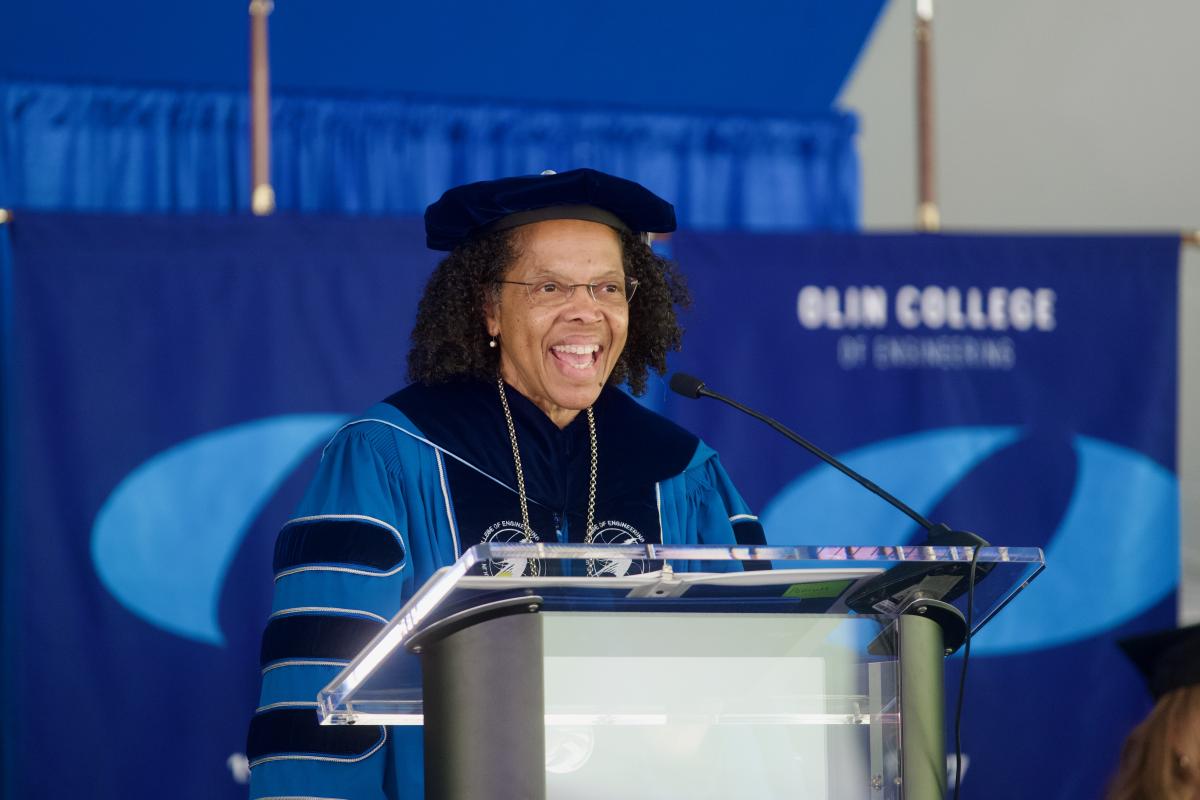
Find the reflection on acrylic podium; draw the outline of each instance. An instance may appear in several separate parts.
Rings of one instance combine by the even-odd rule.
[[[973,632],[985,624],[1043,569],[1043,553],[1037,548],[984,547],[978,551],[973,592],[968,581],[974,550],[968,547],[741,547],[626,545],[487,544],[476,546],[432,577],[364,650],[317,697],[322,724],[424,725],[427,798],[690,798],[927,799],[946,795],[942,661],[964,640],[969,601]]]

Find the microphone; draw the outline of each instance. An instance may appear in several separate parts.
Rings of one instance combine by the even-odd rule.
[[[709,388],[699,378],[683,373],[674,373],[669,382],[670,389],[683,396],[694,399],[709,397],[729,405],[763,422],[855,481],[918,523],[928,534],[921,546],[966,546],[974,548],[974,555],[968,570],[956,563],[924,564],[912,563],[898,564],[861,585],[846,601],[848,607],[860,613],[868,613],[874,610],[894,610],[914,602],[951,601],[969,590],[973,596],[974,584],[994,568],[992,564],[976,565],[980,549],[989,543],[974,533],[954,530],[944,523],[935,524],[853,469],[777,421]],[[942,624],[952,651],[966,639],[970,620],[962,620],[961,613],[951,607],[941,609],[950,616]],[[951,575],[959,579],[949,586],[929,580]],[[969,572],[969,580],[963,585],[963,573]]]
[[[704,383],[697,378],[686,373],[676,372],[671,377],[669,381],[669,386],[671,390],[681,395],[690,399],[697,399],[704,393],[708,391]]]
[[[911,518],[932,535],[950,533],[947,525],[936,525],[862,475],[812,443],[792,431],[777,421],[734,400],[711,390],[699,379],[685,373],[676,372],[670,377],[669,385],[672,391],[691,399],[710,397],[733,407],[765,423],[792,441],[849,477]]]

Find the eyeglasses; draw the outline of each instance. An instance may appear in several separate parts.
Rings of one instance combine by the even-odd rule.
[[[501,280],[496,282],[502,284],[525,285],[531,303],[537,306],[550,307],[562,305],[569,301],[578,287],[586,287],[593,300],[604,306],[621,306],[631,301],[640,283],[637,279],[627,276],[620,280],[608,280],[597,283],[587,283],[569,284],[551,279],[546,279],[530,282]]]

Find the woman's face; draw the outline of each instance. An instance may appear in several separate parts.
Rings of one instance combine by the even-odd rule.
[[[499,339],[501,377],[539,407],[560,427],[564,427],[582,410],[593,404],[614,368],[627,340],[628,306],[623,303],[613,305],[597,303],[585,287],[578,287],[563,305],[547,307],[532,304],[526,286],[505,284],[499,285],[498,302],[485,309],[489,334]],[[549,279],[565,284],[599,283],[624,278],[621,244],[616,231],[603,224],[579,220],[548,220],[517,228],[515,244],[520,255],[504,281],[538,282]]]

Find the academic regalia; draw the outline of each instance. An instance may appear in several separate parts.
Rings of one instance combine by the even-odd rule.
[[[1117,643],[1142,676],[1147,688],[1156,701],[1175,690],[1200,685],[1200,623],[1189,626],[1150,633],[1124,639]]]
[[[262,649],[263,689],[248,741],[253,797],[423,798],[421,728],[316,725],[315,697],[433,573],[479,542],[524,540],[512,448],[496,384],[468,381],[435,386],[411,385],[344,426],[325,447],[318,471],[294,518],[281,531],[275,552],[276,594]],[[713,450],[687,431],[646,409],[619,389],[605,388],[594,405],[598,459],[595,516],[598,543],[762,544],[762,529],[733,486]],[[528,399],[506,386],[521,457],[531,526],[538,541],[582,542],[584,533],[590,468],[589,428],[585,412],[561,431]],[[603,571],[633,572],[653,566],[621,563]],[[540,565],[527,562],[516,567],[529,573]]]

